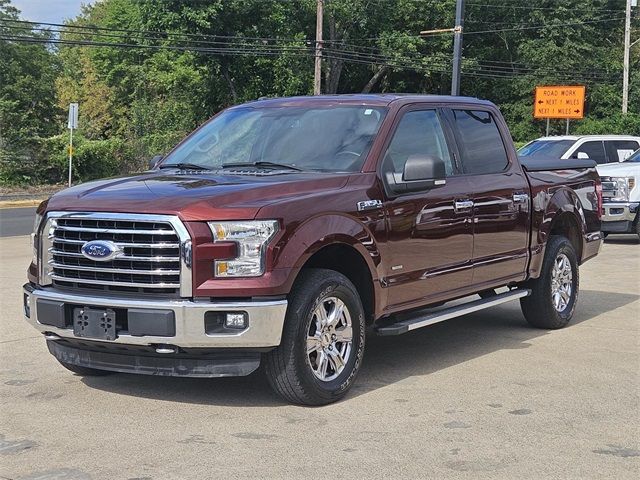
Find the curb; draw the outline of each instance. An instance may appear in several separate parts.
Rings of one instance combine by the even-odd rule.
[[[0,200],[0,209],[14,208],[29,207],[36,207],[46,198],[39,198],[41,199],[18,200]]]

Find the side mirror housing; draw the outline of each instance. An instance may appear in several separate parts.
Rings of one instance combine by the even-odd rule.
[[[149,168],[150,170],[154,169],[159,162],[164,158],[163,155],[156,155],[150,159],[148,163]]]
[[[442,186],[446,184],[446,171],[444,161],[439,157],[432,155],[411,155],[407,160],[401,177],[393,172],[389,172],[386,176],[389,189],[394,193],[399,194],[430,189]]]
[[[589,159],[589,155],[585,152],[578,152],[577,155],[577,159]]]

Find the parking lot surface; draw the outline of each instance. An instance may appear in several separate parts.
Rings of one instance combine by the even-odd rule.
[[[287,405],[272,394],[259,371],[248,377],[207,380],[153,377],[118,374],[106,377],[81,378],[62,368],[47,351],[43,338],[22,319],[21,289],[30,255],[27,236],[0,238],[0,477],[12,479],[72,480],[87,479],[302,478],[474,478],[534,479],[637,478],[640,473],[640,248],[632,236],[610,237],[599,256],[581,268],[581,292],[576,316],[569,327],[555,332],[528,328],[516,302],[395,337],[368,337],[364,366],[354,388],[344,401],[326,407],[308,408]]]

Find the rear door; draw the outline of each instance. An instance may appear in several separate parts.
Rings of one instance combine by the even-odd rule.
[[[528,257],[529,225],[529,186],[515,153],[506,126],[495,112],[481,107],[474,107],[469,109],[448,109],[448,117],[456,137],[463,172],[469,180],[471,199],[473,203],[473,284],[477,289],[524,279]]]
[[[388,308],[394,310],[436,302],[456,291],[468,288],[471,281],[472,228],[468,178],[459,174],[451,147],[452,140],[448,131],[444,128],[441,111],[433,107],[412,105],[404,108],[400,113],[382,159],[381,172],[383,180],[389,173],[400,179],[408,157],[416,155],[432,155],[441,158],[445,162],[446,184],[432,189],[400,195],[395,195],[385,200],[384,207],[387,220],[388,243],[388,253],[383,282],[388,289]]]

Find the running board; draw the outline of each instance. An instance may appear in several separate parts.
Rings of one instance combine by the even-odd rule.
[[[481,310],[524,297],[529,296],[532,290],[526,289],[518,289],[503,293],[494,295],[490,297],[458,305],[435,312],[424,314],[418,314],[417,316],[386,326],[380,327],[376,330],[378,335],[385,336],[400,335],[416,329]]]

